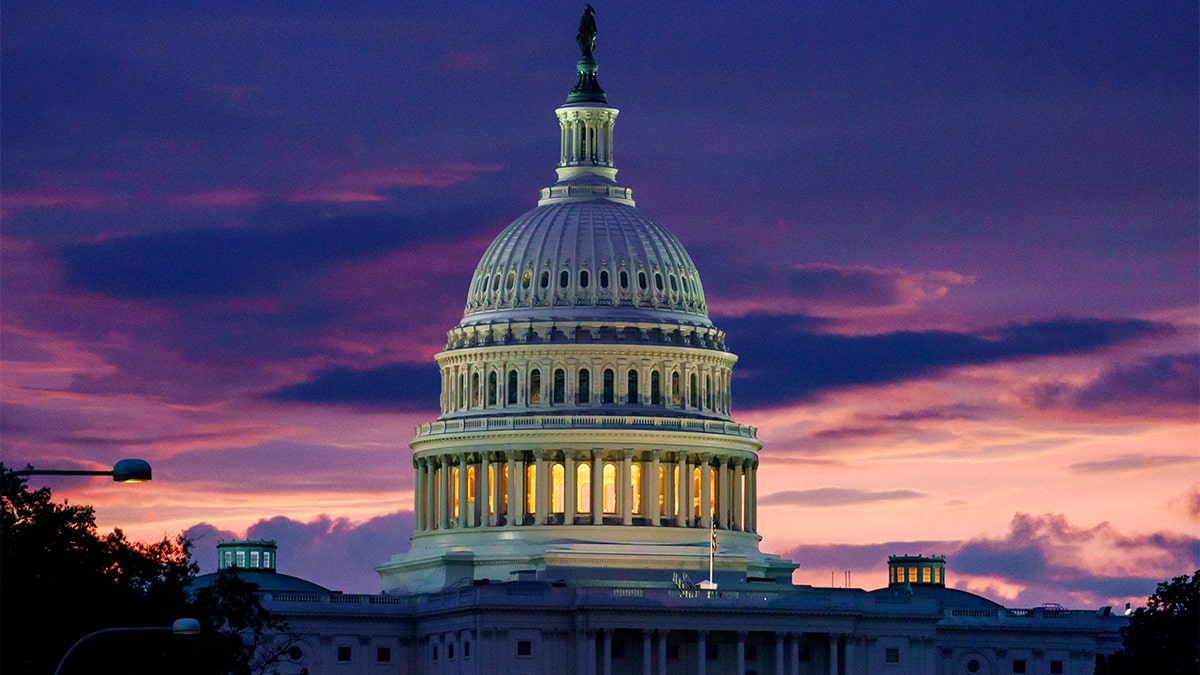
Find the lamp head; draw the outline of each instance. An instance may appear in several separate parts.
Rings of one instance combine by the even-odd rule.
[[[124,459],[117,462],[113,468],[113,480],[117,482],[145,482],[152,480],[152,473],[149,463],[141,459]]]
[[[172,627],[173,634],[178,635],[196,635],[201,633],[201,627],[199,621],[193,618],[181,618],[174,621]]]

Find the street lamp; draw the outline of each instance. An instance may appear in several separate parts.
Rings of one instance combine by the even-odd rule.
[[[116,627],[100,629],[84,636],[74,643],[64,655],[55,671],[55,675],[61,675],[65,665],[73,652],[82,644],[91,638],[111,633],[150,632],[171,632],[176,635],[198,635],[201,631],[200,623],[196,619],[190,618],[182,618],[176,620],[171,627]]]
[[[122,459],[115,464],[112,470],[106,471],[74,470],[44,470],[29,468],[11,471],[12,475],[24,476],[35,475],[60,475],[99,476],[112,475],[114,482],[145,482],[153,479],[150,464],[143,459]]]

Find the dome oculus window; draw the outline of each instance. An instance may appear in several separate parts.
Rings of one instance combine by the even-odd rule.
[[[511,271],[507,275],[506,290],[512,290],[515,285],[515,281],[516,277],[515,272]]]
[[[677,280],[675,276],[671,275],[669,278],[669,282],[671,290],[673,293],[678,291]]]
[[[626,290],[629,286],[629,279],[627,271],[621,270],[619,274],[619,283],[621,288]]]
[[[589,273],[587,270],[581,270],[579,274],[579,283],[581,288],[588,288],[590,280]]]
[[[638,285],[641,290],[645,291],[648,287],[647,277],[644,271],[638,271]]]
[[[528,270],[524,272],[522,279],[522,288],[527,289],[531,287],[532,275]]]
[[[609,286],[609,275],[607,270],[601,270],[599,273],[599,284],[601,288],[607,289]]]
[[[660,292],[664,290],[664,286],[662,274],[656,271],[655,276],[655,283],[656,289]]]
[[[569,285],[570,277],[570,273],[566,270],[561,270],[560,275],[559,284],[560,288],[565,288]]]
[[[540,287],[544,289],[549,287],[549,271],[542,271],[540,279]]]

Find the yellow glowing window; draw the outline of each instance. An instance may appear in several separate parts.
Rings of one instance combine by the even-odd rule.
[[[602,470],[603,486],[603,513],[616,513],[616,468],[614,464],[610,463],[605,463]]]
[[[577,467],[576,474],[576,487],[577,509],[578,513],[591,513],[591,467],[587,464],[581,464]]]
[[[914,583],[918,581],[918,576],[917,567],[908,567],[908,577],[907,581]]]
[[[716,516],[719,504],[719,493],[717,487],[717,470],[710,467],[709,471],[711,511],[710,515]]]
[[[932,572],[931,567],[925,566],[921,568],[921,581],[924,583],[932,583]]]
[[[467,468],[467,500],[468,504],[473,504],[476,500],[476,468],[473,466]]]
[[[699,467],[693,468],[693,494],[692,498],[693,506],[693,517],[699,518],[701,514],[701,472]]]
[[[563,465],[559,463],[554,463],[551,469],[551,512],[556,513],[563,513],[564,509],[564,469]]]
[[[631,506],[631,513],[640,515],[642,512],[642,470],[640,465],[635,463],[630,468],[630,477],[632,501]]]
[[[506,513],[508,509],[508,500],[509,496],[508,492],[509,474],[509,470],[507,464],[503,466],[501,479],[502,483],[500,491],[501,500],[500,507]]]
[[[659,515],[667,515],[665,510],[666,484],[666,472],[664,467],[660,465],[658,472],[659,490],[658,502]]]
[[[488,465],[487,478],[488,488],[485,492],[485,496],[491,493],[491,488],[495,483],[495,466]],[[495,515],[495,505],[492,499],[489,498],[484,500],[486,501],[488,506],[488,515]]]
[[[452,510],[452,517],[457,518],[459,515],[459,500],[457,487],[459,482],[459,467],[453,467],[450,474],[451,480],[451,486],[450,490],[451,494]]]
[[[525,271],[522,278],[522,288],[527,289],[530,287],[531,283],[532,275],[530,271]]]
[[[935,583],[944,583],[943,576],[943,569],[939,567],[935,569]]]
[[[526,513],[536,513],[536,493],[537,489],[536,478],[536,465],[531,463],[526,466],[526,474],[525,478],[526,482],[525,488],[526,496]]]

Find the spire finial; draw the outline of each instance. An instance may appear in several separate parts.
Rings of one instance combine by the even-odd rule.
[[[598,67],[593,57],[597,29],[592,6],[588,4],[582,16],[576,38],[581,54],[577,65],[578,80],[566,99],[568,103],[607,103],[607,98],[605,93],[598,83],[597,76]]]

